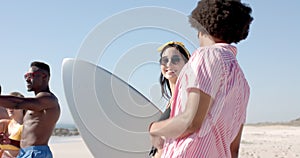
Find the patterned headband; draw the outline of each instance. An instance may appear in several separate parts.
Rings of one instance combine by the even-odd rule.
[[[161,52],[166,46],[174,44],[178,45],[183,48],[188,58],[190,58],[190,54],[188,50],[186,49],[185,45],[181,42],[174,41],[170,41],[166,43],[161,46],[156,50],[159,52]]]

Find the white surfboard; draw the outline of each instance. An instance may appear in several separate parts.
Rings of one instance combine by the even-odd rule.
[[[113,74],[98,66],[85,61],[72,59],[66,59],[63,61],[62,72],[62,76],[65,94],[69,108],[80,133],[84,141],[94,157],[121,158],[143,158],[148,157],[148,154],[151,147],[148,131],[148,125],[153,121],[158,119],[160,115],[159,111],[153,103],[131,86]]]

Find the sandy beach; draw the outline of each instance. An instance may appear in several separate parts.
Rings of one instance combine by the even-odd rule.
[[[242,140],[240,150],[239,158],[300,158],[300,126],[274,125],[246,125],[242,136]],[[50,142],[50,147],[53,152],[53,156],[56,158],[72,157],[85,158],[93,158],[92,154],[91,154],[80,136],[70,136],[64,137],[52,136]]]
[[[243,158],[300,158],[300,127],[292,126],[279,125],[263,126],[246,126],[244,132],[242,136],[242,140],[240,150],[240,157]]]
[[[52,151],[53,155],[54,158],[66,158],[70,157],[75,158],[93,158],[92,154],[90,152],[86,146],[83,140],[80,136],[53,136],[50,138],[50,142],[49,145]]]

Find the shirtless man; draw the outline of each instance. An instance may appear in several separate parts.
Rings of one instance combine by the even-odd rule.
[[[0,106],[7,108],[25,109],[27,111],[24,117],[23,124],[23,129],[22,133],[20,146],[21,148],[19,153],[18,158],[27,157],[33,157],[29,155],[34,155],[34,158],[51,158],[53,157],[49,147],[48,146],[48,142],[55,126],[59,118],[60,114],[60,108],[58,100],[54,94],[50,90],[48,85],[50,76],[50,69],[48,65],[44,63],[40,62],[32,62],[29,69],[28,73],[24,76],[27,83],[27,90],[35,92],[35,97],[29,98],[20,98],[12,96],[0,96]]]

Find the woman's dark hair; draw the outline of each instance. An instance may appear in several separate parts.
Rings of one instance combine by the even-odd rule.
[[[199,32],[207,33],[212,36],[219,39],[224,41],[227,43],[237,43],[247,37],[249,31],[249,27],[253,19],[251,16],[252,9],[246,5],[237,0],[202,0],[198,2],[197,7],[193,10],[189,20],[192,26],[192,27],[196,28]]]
[[[172,94],[169,82],[168,83],[168,79],[165,78],[161,72],[159,80],[161,87],[161,93],[164,98],[169,99],[170,99]],[[189,52],[188,52],[181,46],[177,44],[169,44],[165,46],[162,50],[160,54],[160,57],[162,57],[163,52],[167,49],[171,47],[173,47],[179,51],[183,58],[186,64],[186,62],[187,62],[190,56]]]

